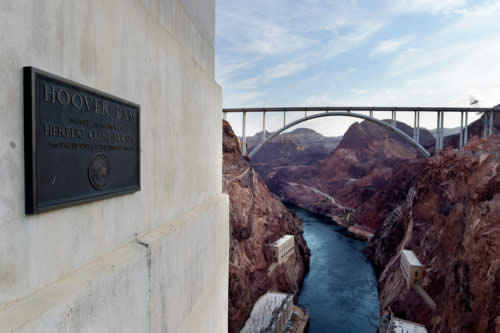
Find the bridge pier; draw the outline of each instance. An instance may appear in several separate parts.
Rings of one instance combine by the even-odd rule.
[[[440,143],[439,145],[440,139],[439,141],[440,135],[440,112],[437,112],[437,118],[436,135],[436,152],[438,152],[440,147]]]
[[[420,112],[416,111],[414,111],[414,121],[413,134],[413,138],[415,142],[419,143],[420,131]]]
[[[463,146],[464,141],[463,130],[464,117],[464,113],[462,110],[461,114],[460,127],[459,146],[459,150],[461,150]]]
[[[266,137],[266,113],[264,110],[263,115],[263,140],[261,141],[265,141]]]
[[[465,124],[464,137],[464,145],[466,145],[468,141],[468,112],[465,112],[465,122],[464,126]]]
[[[483,116],[483,128],[484,126],[483,132],[483,136],[486,137],[493,134],[493,117],[494,113],[491,111],[487,111],[489,112],[485,112]]]
[[[440,111],[441,115],[441,124],[440,129],[441,127],[440,144],[440,149],[441,151],[444,147],[444,112],[442,111]]]
[[[492,111],[491,111],[487,114],[489,114],[489,135],[492,135],[493,133],[493,117],[494,115]]]
[[[442,111],[437,111],[437,118],[436,139],[436,152],[442,150],[444,145],[444,112]]]
[[[420,113],[421,112],[417,111],[417,137],[416,141],[418,145],[420,141]]]
[[[241,148],[243,157],[244,155],[245,157],[247,152],[246,141],[246,112],[243,112],[242,125],[242,146]]]
[[[396,127],[396,111],[392,111],[391,125],[394,127]]]
[[[413,135],[413,140],[417,142],[417,113],[415,110],[414,114],[414,118]]]

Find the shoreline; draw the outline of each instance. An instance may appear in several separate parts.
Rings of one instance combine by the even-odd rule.
[[[282,200],[285,206],[294,206],[308,211],[312,213],[322,217],[327,218],[333,223],[345,229],[345,231],[353,237],[359,239],[363,240],[368,241],[373,237],[374,233],[366,229],[358,224],[354,224],[350,225],[345,222],[339,222],[343,219],[339,217],[334,217],[329,215],[325,215],[314,211],[308,208],[303,207],[297,204],[289,202]]]

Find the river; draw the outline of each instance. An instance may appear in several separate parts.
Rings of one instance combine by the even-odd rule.
[[[367,242],[350,237],[341,227],[333,224],[330,220],[294,206],[287,206],[294,211],[302,221],[304,228],[304,235],[312,254],[310,264],[310,270],[306,277],[299,296],[299,305],[304,305],[311,314],[308,333],[340,333],[345,332],[354,333],[377,332],[379,320],[379,307],[377,285],[377,280],[373,268],[361,251]]]

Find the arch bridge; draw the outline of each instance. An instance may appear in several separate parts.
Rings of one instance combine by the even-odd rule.
[[[493,133],[493,122],[494,112],[500,112],[500,108],[498,106],[494,108],[467,108],[445,107],[284,107],[262,108],[237,108],[223,109],[223,115],[225,120],[228,113],[238,113],[242,114],[242,151],[243,155],[247,155],[246,139],[246,117],[247,113],[263,113],[263,140],[248,155],[251,158],[269,141],[288,129],[303,122],[318,118],[336,116],[346,116],[371,121],[390,130],[412,145],[423,155],[427,158],[430,157],[430,153],[420,144],[420,116],[421,112],[432,112],[437,114],[436,152],[443,149],[444,135],[444,117],[445,113],[460,113],[461,116],[459,145],[460,149],[467,143],[468,133],[468,116],[469,112],[481,112],[485,114],[485,118],[483,135],[487,136]],[[412,112],[414,116],[413,136],[408,135],[396,127],[396,118],[397,112]],[[283,113],[283,127],[266,138],[266,112],[278,112]],[[392,114],[391,122],[387,123],[374,117],[375,112],[389,112]],[[287,113],[293,113],[300,112],[304,113],[303,117],[288,124],[286,120]],[[308,116],[308,112],[315,112],[317,113]],[[366,115],[358,112],[368,112],[370,115]]]

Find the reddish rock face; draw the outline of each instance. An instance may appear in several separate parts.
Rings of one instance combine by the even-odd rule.
[[[369,244],[366,253],[374,264],[379,275],[379,289],[381,310],[390,308],[397,316],[424,324],[430,332],[497,332],[500,328],[496,322],[500,316],[500,136],[491,136],[486,139],[473,138],[463,153],[445,149],[421,165],[416,181],[412,183],[406,199],[394,208]],[[413,250],[426,269],[422,286],[438,306],[435,312],[430,311],[416,292],[407,288],[399,267],[400,252],[402,248]]]
[[[395,134],[372,122],[365,121],[351,125],[337,148],[324,160],[302,164],[281,165],[277,167],[272,162],[273,154],[267,153],[269,164],[265,164],[261,157],[258,162],[258,170],[263,174],[270,189],[284,200],[315,212],[332,217],[335,221],[361,233],[373,233],[382,223],[387,212],[392,210],[391,200],[399,200],[406,195],[410,181],[418,169],[405,169],[400,172],[403,166],[421,158],[415,148]],[[432,152],[435,142],[433,136],[429,131],[421,129],[421,144]],[[411,136],[413,129],[397,121],[398,128]],[[385,189],[389,191],[383,196],[378,194]],[[390,201],[381,203],[382,198]],[[281,155],[276,151],[275,156]]]
[[[303,228],[300,220],[282,204],[279,198],[272,194],[246,158],[242,157],[238,139],[227,122],[223,122],[223,151],[224,155],[223,174],[223,190],[230,195],[230,233],[229,300],[229,332],[238,332],[247,320],[254,305],[258,298],[269,290],[291,293],[298,293],[309,266],[310,251],[303,237]],[[295,247],[295,254],[286,263],[279,265],[268,275],[268,270],[272,263],[272,255],[270,245],[285,234],[294,235]]]
[[[252,165],[259,173],[263,172],[266,173],[271,168],[287,167],[299,165],[311,165],[328,157],[331,152],[336,148],[343,137],[326,137],[310,129],[304,128],[299,128],[290,132],[281,134],[264,145],[252,159]],[[247,138],[248,144],[250,151],[262,142],[262,131],[253,136]],[[273,134],[266,132],[266,138]]]

